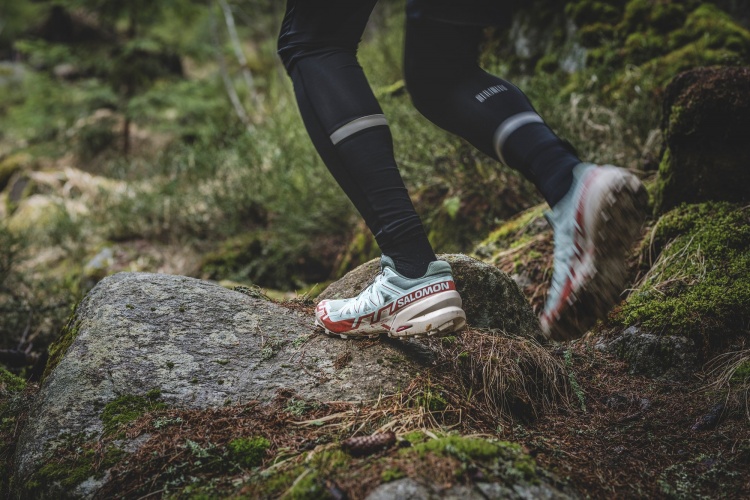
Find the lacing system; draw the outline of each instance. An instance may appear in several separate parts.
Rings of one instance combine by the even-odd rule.
[[[344,315],[355,314],[360,314],[372,307],[378,307],[383,304],[383,297],[377,291],[375,286],[380,280],[385,279],[384,271],[382,268],[370,281],[366,287],[357,297],[350,299],[346,305],[339,312]],[[371,299],[374,295],[375,300]]]

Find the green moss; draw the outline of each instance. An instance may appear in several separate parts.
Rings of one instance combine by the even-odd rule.
[[[455,344],[457,340],[457,336],[451,335],[449,336],[442,337],[441,336],[440,341],[442,345],[449,346]]]
[[[437,412],[444,411],[448,405],[447,401],[441,393],[440,388],[436,387],[427,387],[418,398],[418,404],[431,412]]]
[[[474,253],[481,258],[485,258],[490,257],[497,252],[503,250],[522,244],[530,239],[540,231],[529,230],[529,226],[535,223],[543,217],[547,205],[541,204],[528,209],[509,220],[504,222],[496,229],[491,232],[487,238],[478,245]]]
[[[621,31],[625,31],[628,33],[646,29],[648,26],[653,2],[649,0],[630,0],[625,7],[621,22],[618,27]]]
[[[270,446],[270,441],[263,437],[254,437],[252,438],[237,438],[231,441],[228,445],[230,457],[234,461],[246,468],[253,467],[260,465],[266,453]]]
[[[393,481],[404,477],[407,475],[403,471],[398,468],[390,468],[384,470],[381,474],[381,479],[384,483]]]
[[[630,34],[625,41],[624,46],[624,54],[628,62],[635,64],[641,64],[666,53],[665,47],[666,43],[664,37],[652,31],[645,32],[638,32]]]
[[[535,461],[523,452],[520,446],[511,443],[451,435],[430,439],[421,431],[414,431],[403,436],[413,446],[394,449],[393,453],[359,458],[354,458],[337,448],[321,449],[292,458],[283,463],[263,471],[256,471],[249,479],[244,490],[251,498],[317,498],[326,497],[325,479],[336,480],[355,471],[363,477],[387,482],[406,477],[411,464],[421,462],[433,464],[440,463],[455,465],[459,461],[455,476],[462,477],[468,468],[482,470],[488,481],[499,481],[507,484],[536,483],[539,479]],[[431,475],[428,471],[421,479],[430,480]]]
[[[657,334],[687,335],[698,341],[712,342],[726,336],[742,332],[750,319],[750,208],[726,203],[705,203],[678,207],[662,217],[655,228],[653,240],[645,244],[643,251],[646,262],[649,255],[659,256],[645,281],[612,316],[615,323],[623,326],[640,325]]]
[[[731,382],[736,383],[750,383],[750,359],[747,359],[738,366],[735,369],[731,376]]]
[[[46,378],[54,369],[59,363],[77,336],[81,323],[76,314],[79,303],[73,307],[72,312],[65,326],[62,330],[57,340],[48,347],[49,355],[42,379]]]
[[[627,3],[619,29],[628,33],[651,30],[655,30],[661,33],[667,32],[678,28],[683,25],[686,15],[685,7],[681,2],[669,1],[654,2],[650,0],[632,0]]]
[[[674,48],[686,45],[702,39],[708,49],[725,49],[747,57],[750,53],[750,32],[733,21],[731,17],[712,4],[705,3],[689,14],[683,27],[670,34],[669,45]]]
[[[31,159],[30,155],[23,153],[17,153],[6,158],[0,161],[0,193],[4,190],[13,175],[25,165],[29,163]]]
[[[292,483],[290,488],[286,491],[282,498],[293,500],[315,500],[324,497],[324,488],[319,478],[319,473],[313,469],[306,468]]]
[[[456,435],[451,435],[435,439],[429,440],[414,446],[413,450],[422,455],[427,452],[445,455],[452,455],[458,458],[469,458],[479,460],[490,460],[502,454],[505,450],[502,446],[494,442],[479,438],[468,438]],[[511,448],[518,446],[508,443]],[[518,450],[520,453],[520,446]]]
[[[23,392],[26,386],[25,380],[0,367],[0,492],[7,491],[8,483],[12,476],[12,460],[16,437],[16,431],[19,426],[20,415],[24,413],[31,401]]]
[[[11,373],[2,367],[0,367],[0,397],[6,397],[8,394],[21,391],[25,388],[26,384],[25,380]]]
[[[582,45],[588,48],[592,48],[600,46],[606,41],[611,40],[615,38],[615,27],[611,24],[600,22],[584,26],[579,30],[578,35]]]
[[[89,478],[102,478],[106,470],[117,464],[127,453],[111,444],[102,455],[98,442],[89,440],[83,435],[66,437],[55,451],[48,454],[46,461],[29,479],[23,486],[24,496],[30,498],[71,498],[75,497],[73,489]]]
[[[258,479],[252,481],[252,488],[249,497],[266,498],[280,498],[284,492],[288,490],[295,480],[308,471],[308,468],[303,465],[296,465],[288,468],[275,469],[271,471],[264,471],[260,473]]]
[[[403,435],[402,438],[412,444],[418,444],[427,441],[428,437],[424,432],[420,431],[413,431]]]
[[[581,0],[574,2],[569,2],[566,7],[566,12],[577,26],[583,26],[601,22],[606,23],[612,23],[618,21],[621,14],[619,9],[615,5],[611,5],[610,2],[590,0]]]
[[[451,435],[417,444],[410,448],[402,451],[406,454],[417,453],[420,457],[427,453],[454,457],[465,463],[473,461],[485,464],[491,463],[502,478],[507,481],[511,479],[530,481],[538,480],[536,464],[533,458],[524,453],[518,444],[500,441],[489,441],[484,439]]]
[[[101,414],[101,419],[104,429],[104,434],[107,435],[116,432],[124,425],[135,420],[145,413],[167,408],[165,404],[158,401],[161,395],[159,389],[155,389],[150,391],[144,396],[127,395],[121,396],[107,404]]]
[[[626,2],[599,2],[584,0],[569,3],[566,10],[579,27],[578,38],[582,45],[591,48],[586,57],[588,69],[571,77],[570,84],[561,91],[562,95],[578,89],[592,77],[603,84],[606,100],[613,103],[626,100],[658,97],[659,91],[678,73],[696,67],[714,65],[741,65],[750,63],[750,32],[713,4],[706,2],[685,3],[674,1],[632,0]]]
[[[650,25],[660,32],[667,32],[678,28],[683,25],[686,17],[686,13],[685,6],[679,2],[671,1],[673,2],[658,2],[654,4],[650,17]]]
[[[337,471],[345,471],[352,458],[340,450],[327,450],[308,455],[305,465],[295,466],[288,470],[275,472],[259,485],[261,491],[255,492],[252,496],[267,498],[280,498],[299,500],[312,500],[326,497],[324,484],[322,478],[330,477]]]

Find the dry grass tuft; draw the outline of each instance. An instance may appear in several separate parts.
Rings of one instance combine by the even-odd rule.
[[[432,385],[428,376],[416,376],[405,389],[394,395],[384,395],[373,401],[364,401],[357,405],[352,405],[338,412],[322,417],[291,423],[296,426],[308,428],[316,428],[341,435],[354,436],[390,432],[401,434],[417,429],[444,429],[461,425],[463,413],[461,408],[447,403],[438,410],[430,410],[430,393],[435,395],[431,397],[438,398],[437,391],[443,392],[443,388],[437,389]]]
[[[706,365],[705,376],[710,381],[703,390],[718,391],[727,390],[727,401],[732,402],[744,409],[747,419],[750,420],[750,348],[737,351],[729,352],[717,356]]]
[[[542,413],[570,406],[570,391],[566,371],[562,362],[554,357],[549,350],[533,340],[509,335],[494,331],[469,330],[452,342],[441,340],[432,340],[433,347],[452,369],[443,376],[452,381],[452,386],[458,389],[459,404],[468,409],[467,414],[474,418],[483,418],[495,422],[512,422],[517,419],[526,420],[535,419]]]

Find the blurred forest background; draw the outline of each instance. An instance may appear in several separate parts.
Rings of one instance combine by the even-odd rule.
[[[281,0],[0,0],[0,347],[30,358],[41,354],[57,334],[74,304],[103,276],[119,271],[167,272],[260,287],[273,296],[315,293],[327,282],[379,254],[374,241],[318,157],[301,123],[289,81],[276,55],[276,37],[285,6]],[[663,88],[680,70],[712,64],[741,65],[750,62],[747,1],[529,1],[508,27],[487,30],[483,59],[486,69],[516,83],[527,93],[542,116],[588,160],[633,168],[646,179],[655,172],[661,155],[660,106]],[[405,0],[380,0],[364,36],[359,58],[392,126],[398,163],[437,252],[469,252],[502,221],[542,201],[526,181],[425,120],[411,105],[400,74]]]

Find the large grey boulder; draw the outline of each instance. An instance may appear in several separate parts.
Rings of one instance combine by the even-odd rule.
[[[417,343],[390,341],[362,344],[331,338],[315,333],[311,315],[207,282],[185,277],[153,274],[120,273],[102,280],[78,307],[70,334],[77,333],[64,357],[45,380],[35,401],[17,447],[17,483],[22,484],[52,456],[61,435],[99,435],[103,429],[101,415],[106,404],[123,395],[143,395],[154,389],[161,390],[161,400],[169,405],[190,408],[206,408],[255,400],[270,401],[280,388],[291,389],[306,398],[327,401],[357,401],[377,398],[380,393],[394,393],[409,383],[415,373],[432,362],[432,354]]]
[[[497,329],[509,334],[530,338],[543,339],[539,323],[531,307],[514,280],[497,268],[462,254],[442,254],[437,257],[450,263],[452,268],[457,290],[461,295],[469,326],[477,328]],[[379,270],[379,260],[375,259],[358,267],[320,293],[319,299],[336,299],[354,296],[366,286]]]
[[[299,303],[276,303],[205,281],[179,276],[138,273],[121,273],[103,279],[79,305],[53,355],[44,380],[17,443],[14,480],[19,495],[93,497],[110,479],[109,464],[95,471],[77,466],[75,481],[60,473],[61,457],[76,456],[76,442],[91,445],[116,438],[106,426],[108,408],[127,398],[156,402],[171,407],[200,410],[255,401],[279,403],[277,399],[294,397],[312,401],[374,402],[379,396],[398,393],[413,382],[415,375],[430,370],[437,375],[464,367],[468,372],[440,378],[447,385],[455,381],[457,391],[467,383],[475,395],[485,383],[484,373],[495,374],[491,359],[482,371],[472,372],[474,364],[446,358],[452,351],[444,345],[462,345],[462,338],[441,342],[399,341],[383,338],[378,341],[348,341],[323,335],[313,327],[312,308]],[[538,324],[514,282],[504,274],[465,256],[449,256],[470,317],[479,323],[529,337],[538,332]],[[124,437],[115,446],[126,455],[136,452],[143,442]],[[523,343],[530,349],[543,350],[538,344],[506,335],[497,347]],[[557,392],[558,372],[538,384],[545,394]],[[528,390],[523,384],[502,391],[502,398],[517,399]],[[359,283],[365,277],[356,271],[342,282]],[[480,302],[481,293],[490,294],[489,301]],[[484,335],[488,332],[474,332],[465,335]]]

